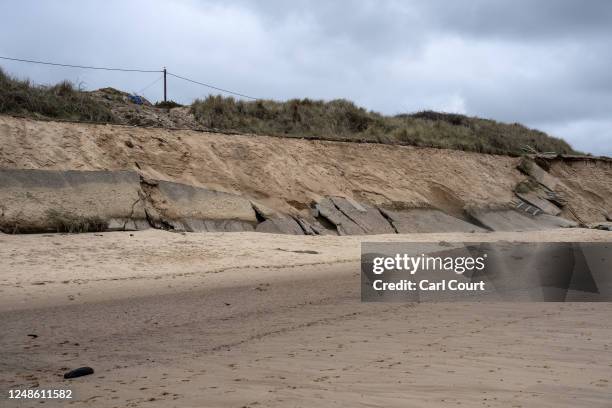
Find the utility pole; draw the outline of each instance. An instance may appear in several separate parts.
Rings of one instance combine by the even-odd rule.
[[[163,77],[164,95],[164,102],[167,102],[167,80],[166,82],[167,74],[166,67],[164,67],[163,70]]]

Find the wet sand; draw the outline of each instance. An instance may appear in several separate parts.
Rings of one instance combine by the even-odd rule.
[[[611,233],[575,229],[549,232],[473,234],[431,234],[366,237],[298,237],[250,233],[210,234],[176,234],[159,231],[70,235],[0,235],[0,388],[3,406],[188,407],[285,407],[289,406],[472,407],[609,407],[612,400],[612,303],[485,303],[367,304],[359,302],[359,241],[513,240],[610,241]],[[31,387],[73,389],[73,401],[11,401],[4,399],[8,389]],[[61,378],[66,369],[90,365],[96,374],[68,381]]]

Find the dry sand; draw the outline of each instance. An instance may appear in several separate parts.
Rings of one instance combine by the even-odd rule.
[[[520,159],[452,150],[369,144],[316,141],[262,136],[230,135],[181,130],[151,129],[123,126],[48,122],[0,116],[0,168],[71,170],[135,170],[149,178],[178,182],[242,195],[259,201],[279,211],[290,212],[307,208],[310,202],[325,196],[353,197],[359,201],[374,203],[396,202],[411,206],[434,205],[451,213],[464,206],[505,205],[513,199],[513,188],[524,176],[515,168]]]
[[[446,407],[611,407],[612,395],[612,303],[526,303],[366,304],[359,301],[359,242],[364,241],[459,241],[506,240],[611,241],[610,232],[576,229],[554,231],[521,233],[392,235],[369,237],[303,237],[250,233],[178,234],[154,230],[131,233],[0,236],[0,391],[22,387],[71,388],[76,396],[69,406],[118,407]],[[96,374],[68,381],[60,377],[66,369],[84,365],[93,366]],[[0,406],[68,406],[57,401],[15,403],[2,398]]]

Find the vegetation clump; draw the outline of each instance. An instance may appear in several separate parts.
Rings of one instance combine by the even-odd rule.
[[[518,124],[509,124],[457,114],[426,111],[410,114],[387,116],[361,108],[349,101],[340,99],[327,102],[307,99],[295,99],[284,102],[268,100],[244,101],[222,96],[210,96],[192,103],[191,110],[199,124],[211,128],[257,134],[315,139],[409,145],[455,149],[485,153],[521,155],[525,146],[530,146],[538,151],[553,151],[559,153],[575,153],[570,145],[562,140]]]
[[[37,115],[45,117],[71,120],[105,122],[115,122],[115,118],[108,107],[87,93],[75,88],[71,82],[64,81],[52,86],[32,85],[29,80],[20,80],[9,76],[0,69],[0,113],[5,113],[21,115]]]
[[[523,156],[517,167],[521,172],[527,175],[531,175],[533,168],[534,164],[532,160],[524,156]]]
[[[155,107],[158,108],[166,109],[170,109],[178,107],[180,107],[184,106],[172,100],[168,100],[170,101],[161,101],[154,104]]]
[[[183,106],[174,101],[159,102],[152,106],[148,103],[141,105],[131,104],[126,93],[110,88],[106,88],[91,92],[82,91],[67,81],[51,86],[32,85],[28,80],[21,80],[10,77],[0,69],[0,113],[62,119],[68,120],[168,127],[186,125],[194,129],[205,129],[276,136],[352,142],[366,142],[454,149],[484,153],[521,155],[526,147],[533,151],[567,154],[576,153],[569,144],[562,140],[518,124],[509,124],[457,114],[426,111],[411,114],[383,115],[357,106],[352,102],[341,99],[326,101],[306,99],[294,99],[283,102],[268,100],[245,101],[218,95],[195,101],[190,107],[191,117],[179,116],[184,121],[177,125],[176,118],[167,114],[170,109]]]
[[[92,216],[88,217],[76,215],[69,213],[60,212],[55,210],[50,210],[46,213],[48,218],[53,227],[54,232],[63,233],[75,233],[98,232],[105,231],[109,225],[103,220],[96,216]]]

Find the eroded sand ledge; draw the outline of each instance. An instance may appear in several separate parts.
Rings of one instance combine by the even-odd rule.
[[[536,230],[605,221],[612,210],[612,163],[605,159],[573,160],[543,158],[525,163],[517,158],[439,149],[275,138],[262,136],[233,135],[108,125],[44,122],[0,116],[0,230],[9,233],[58,231],[137,230],[151,227],[184,231],[254,231],[307,235],[324,234],[357,235],[428,232],[464,232],[488,230]]]
[[[215,191],[230,193],[261,203],[281,213],[308,217],[313,203],[327,197],[343,197],[367,204],[392,208],[437,208],[453,216],[462,216],[466,208],[505,208],[515,199],[514,188],[527,177],[518,170],[519,158],[440,149],[278,138],[274,137],[218,134],[183,130],[170,130],[111,125],[99,125],[38,121],[0,115],[0,169],[76,170],[131,170],[148,179],[174,182]],[[612,164],[608,161],[553,160],[547,172],[561,180],[564,197],[579,217],[587,222],[603,221],[612,210]],[[563,216],[572,219],[572,214],[564,209]]]

